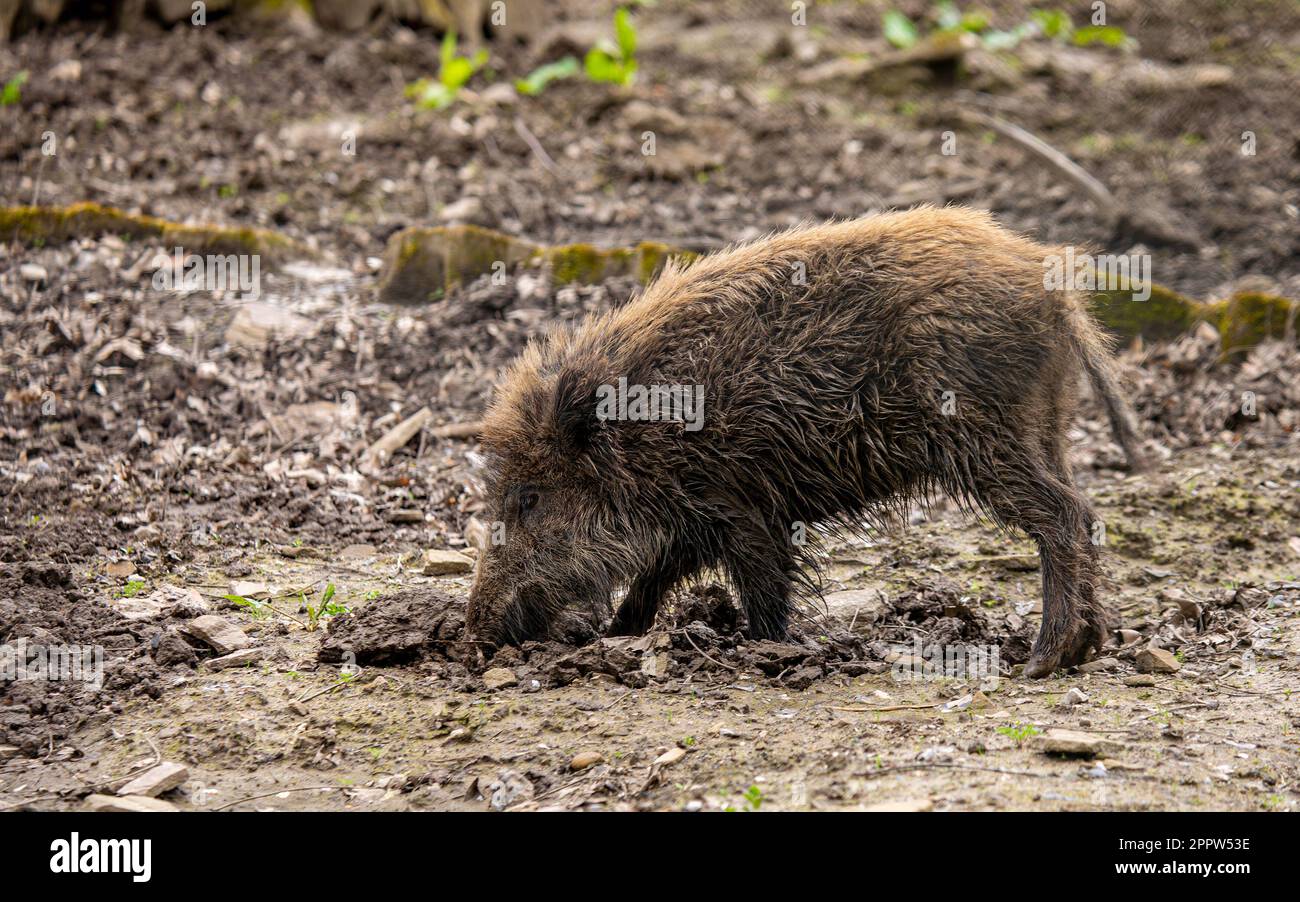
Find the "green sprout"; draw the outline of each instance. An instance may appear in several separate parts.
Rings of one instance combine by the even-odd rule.
[[[1039,734],[1041,732],[1035,726],[1016,722],[1014,725],[999,727],[996,732],[1000,734],[1008,736],[1013,739],[1018,747],[1023,745],[1026,740],[1031,737]]]
[[[26,70],[22,70],[7,81],[0,92],[0,106],[18,105],[21,99],[21,89],[28,79],[30,73]]]
[[[559,60],[545,64],[535,69],[525,77],[515,81],[515,87],[518,93],[528,96],[534,96],[541,93],[551,82],[565,79],[577,74],[581,71],[581,65],[576,57],[569,55]]]
[[[456,101],[462,87],[488,60],[488,53],[482,49],[471,58],[458,55],[456,32],[449,31],[444,37],[440,52],[440,67],[437,80],[419,79],[406,87],[406,96],[414,100],[421,109],[445,109]]]
[[[615,13],[614,20],[616,43],[603,40],[590,50],[585,57],[584,66],[588,78],[593,82],[612,83],[626,87],[634,81],[638,66],[635,56],[637,37],[630,15],[625,7],[619,7]]]

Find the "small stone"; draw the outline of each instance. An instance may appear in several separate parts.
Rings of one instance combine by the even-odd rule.
[[[1074,687],[1069,690],[1061,699],[1058,704],[1061,706],[1070,707],[1088,702],[1088,697],[1081,689]]]
[[[1172,654],[1165,650],[1154,646],[1148,646],[1137,653],[1135,663],[1137,670],[1142,673],[1176,673],[1182,666]]]
[[[1038,740],[1043,753],[1071,757],[1094,757],[1117,753],[1121,748],[1120,743],[1089,733],[1055,728],[1049,730]]]
[[[493,668],[486,671],[483,675],[483,681],[489,690],[495,690],[516,686],[518,681],[514,672],[508,668]]]
[[[152,649],[152,656],[157,666],[168,667],[179,665],[193,667],[199,660],[194,649],[176,629],[168,629],[159,637],[158,644]]]
[[[375,556],[379,552],[376,546],[368,544],[353,544],[344,547],[339,553],[341,558],[351,560],[359,560]]]
[[[146,796],[127,796],[119,797],[97,794],[92,794],[85,799],[85,810],[92,811],[145,812],[166,812],[180,810],[174,805],[167,801]]]
[[[574,756],[570,763],[570,769],[574,771],[579,771],[595,765],[604,761],[603,755],[598,752],[584,752]]]
[[[298,701],[294,701],[287,705],[287,710],[296,715],[302,717],[308,716],[308,710],[305,705]]]
[[[654,767],[666,767],[676,763],[682,759],[686,754],[685,750],[680,747],[674,747],[657,757],[653,763]]]
[[[19,268],[19,275],[25,281],[35,283],[44,283],[48,281],[48,273],[44,266],[36,264],[22,264]]]
[[[667,653],[647,653],[642,657],[640,665],[640,672],[650,678],[663,678],[667,676],[671,665],[671,659]]]
[[[105,570],[107,574],[116,578],[124,578],[133,575],[136,571],[136,567],[133,561],[127,560],[118,560],[110,563],[106,565]]]
[[[1120,664],[1117,658],[1109,657],[1103,657],[1080,665],[1077,669],[1079,673],[1090,674],[1090,673],[1110,671],[1118,668]]]
[[[1125,677],[1123,681],[1126,686],[1133,687],[1153,687],[1157,684],[1153,676],[1145,674],[1137,674]]]
[[[48,77],[53,81],[75,82],[80,80],[82,73],[82,65],[79,60],[69,59],[58,63],[49,70]]]
[[[209,660],[203,665],[208,671],[219,671],[233,667],[244,666],[255,663],[263,659],[265,653],[263,649],[254,647],[242,649],[221,657]]]
[[[429,549],[424,552],[420,559],[421,572],[427,576],[440,576],[462,574],[471,572],[473,568],[473,561],[465,555],[455,551],[435,549]]]
[[[215,649],[221,655],[226,655],[252,645],[254,641],[237,626],[221,617],[214,615],[203,615],[186,623],[180,628],[185,632]]]
[[[444,222],[472,222],[481,216],[483,209],[482,201],[478,198],[473,196],[466,196],[445,206],[438,214],[440,220]]]
[[[189,771],[185,765],[173,762],[163,762],[130,781],[117,791],[117,796],[134,796],[155,797],[180,785],[188,779]]]

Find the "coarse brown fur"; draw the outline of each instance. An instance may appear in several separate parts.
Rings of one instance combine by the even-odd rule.
[[[1003,230],[983,211],[924,208],[789,231],[667,270],[629,304],[530,346],[505,377],[484,424],[486,516],[502,524],[504,541],[483,548],[470,601],[470,628],[485,641],[510,642],[545,633],[563,607],[608,608],[616,587],[628,589],[611,631],[636,634],[649,628],[664,592],[706,567],[723,570],[740,600],[752,637],[783,637],[796,583],[815,591],[814,545],[796,541],[811,525],[851,530],[939,491],[1035,538],[1041,552],[1043,623],[1026,672],[1035,677],[1083,660],[1106,636],[1091,508],[1072,482],[1064,447],[1081,367],[1101,395],[1121,443],[1135,464],[1138,444],[1125,405],[1118,395],[1105,340],[1076,293],[1044,290],[1044,259],[1058,251]],[[704,427],[692,432],[681,422],[597,418],[597,390],[622,378],[632,384],[704,386]]]

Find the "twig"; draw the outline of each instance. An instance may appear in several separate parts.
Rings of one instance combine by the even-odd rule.
[[[966,109],[961,111],[961,116],[968,120],[991,128],[1036,155],[1089,194],[1094,202],[1113,223],[1117,223],[1124,215],[1122,207],[1107,187],[1060,151],[1024,129],[1000,118],[973,110]]]
[[[329,789],[334,790],[342,789],[343,787],[326,785],[324,786],[316,786],[285,789],[279,789],[272,791],[239,799],[213,808],[212,811],[220,811],[247,802],[278,795],[289,792],[297,792]]]
[[[673,632],[679,632],[684,635],[695,650],[707,660],[718,666],[734,671],[741,669],[736,666],[724,663],[716,660],[703,651],[693,640],[689,633],[684,628]]]
[[[434,438],[477,438],[482,428],[482,421],[474,421],[465,423],[454,423],[432,428],[428,431]]]
[[[1045,777],[1053,777],[1055,774],[962,764],[956,763],[928,762],[910,764],[894,765],[867,772],[861,775],[869,778],[897,772],[922,769],[939,768],[979,771],[1018,776]]]
[[[552,175],[558,178],[563,174],[557,165],[537,139],[528,128],[520,116],[516,116],[513,123],[516,133],[522,138],[542,164]]]
[[[947,702],[936,702],[916,705],[893,705],[876,707],[864,706],[853,707],[837,706],[829,706],[829,710],[856,713],[862,713],[885,712],[903,710],[916,710],[940,707]]]

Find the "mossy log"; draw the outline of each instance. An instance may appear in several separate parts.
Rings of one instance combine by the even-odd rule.
[[[437,300],[464,283],[485,274],[502,273],[518,264],[533,266],[549,265],[558,284],[593,284],[611,277],[634,277],[646,284],[672,255],[690,259],[696,255],[656,242],[643,242],[633,247],[605,249],[589,244],[544,246],[478,226],[407,228],[390,238],[379,280],[379,299],[386,302],[411,304]]]
[[[250,227],[229,227],[205,225],[184,225],[149,216],[130,214],[118,209],[93,203],[81,203],[63,207],[41,207],[25,206],[0,208],[0,240],[14,239],[34,245],[85,238],[95,238],[110,234],[132,239],[149,239],[168,248],[179,247],[188,252],[216,254],[257,254],[269,262],[295,256],[310,257],[311,253],[288,237],[267,230]]]

